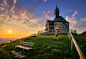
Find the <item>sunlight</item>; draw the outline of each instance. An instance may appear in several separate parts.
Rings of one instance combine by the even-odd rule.
[[[7,31],[10,33],[11,33],[11,30]]]

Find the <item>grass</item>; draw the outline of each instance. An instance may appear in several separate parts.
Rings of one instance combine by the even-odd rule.
[[[84,54],[86,57],[86,37],[83,37],[79,35],[75,34],[73,34],[74,38],[76,39],[77,43]]]
[[[63,58],[68,59],[79,59],[78,53],[77,52],[75,48],[75,46],[71,52],[71,41],[68,36],[69,35],[63,34],[60,35],[57,35],[60,37],[58,39],[54,38],[54,35],[42,35],[35,37],[30,37],[22,38],[18,40],[16,40],[12,42],[11,43],[6,45],[6,46],[1,48],[0,53],[0,59],[20,59],[16,57],[14,57],[14,56],[11,52],[12,50],[21,51],[23,52],[21,53],[26,55],[27,56],[23,59],[65,59]],[[17,48],[15,48],[15,45],[19,44],[20,41],[31,42],[36,43],[34,44],[35,46],[34,45],[33,50],[29,50],[29,51]]]

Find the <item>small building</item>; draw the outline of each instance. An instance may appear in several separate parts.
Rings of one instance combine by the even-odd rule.
[[[55,18],[52,20],[47,20],[46,25],[45,27],[47,32],[55,32],[55,28],[58,28],[58,32],[61,33],[68,32],[69,30],[69,22],[65,20],[62,16],[59,16],[59,9],[58,9],[56,4],[55,14]]]

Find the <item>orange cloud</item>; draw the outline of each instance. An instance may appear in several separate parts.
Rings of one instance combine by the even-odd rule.
[[[1,6],[5,6],[2,4],[0,4]]]
[[[74,17],[77,13],[78,15],[78,13],[75,9],[75,12],[72,16]]]
[[[43,4],[46,3],[44,2],[48,0],[39,0],[38,3],[35,4],[34,2],[32,6],[31,7],[31,8],[35,8],[43,6]]]
[[[45,3],[47,0],[44,0]]]
[[[43,11],[45,21],[46,20],[47,20],[54,17],[54,11]]]
[[[11,5],[12,1],[13,0],[4,0],[4,4],[7,5]]]
[[[4,10],[6,8],[0,7],[0,10]]]
[[[71,22],[69,23],[73,25],[70,26],[70,28],[75,29],[75,27],[74,27],[78,22],[75,16],[75,15],[79,13],[75,10],[75,13],[71,16],[73,17],[70,17],[66,16],[66,20],[69,22]]]
[[[68,10],[65,11],[68,12],[70,11],[71,12],[74,10],[72,9]]]
[[[86,18],[82,19],[81,17],[81,21],[86,21]]]
[[[14,0],[14,3],[12,4],[16,4],[17,0]]]
[[[4,27],[8,26],[4,24],[0,24],[2,29],[2,27]]]

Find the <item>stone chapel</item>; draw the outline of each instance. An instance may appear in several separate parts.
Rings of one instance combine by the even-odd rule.
[[[55,14],[55,18],[52,20],[47,20],[45,27],[46,32],[55,32],[55,28],[58,28],[58,32],[60,33],[64,33],[69,31],[69,22],[65,20],[62,16],[59,16],[59,8],[58,10],[57,6],[56,4]]]

